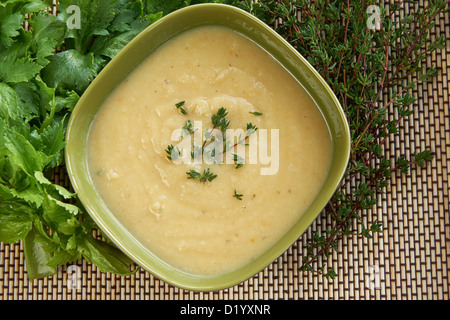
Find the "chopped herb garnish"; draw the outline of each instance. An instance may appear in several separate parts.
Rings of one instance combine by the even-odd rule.
[[[201,146],[193,143],[190,153],[191,159],[196,159],[200,155],[206,156],[215,159],[216,157],[216,149],[209,148],[206,146],[208,142],[213,142],[216,137],[213,133],[214,129],[219,129],[222,133],[226,131],[231,121],[225,118],[228,114],[227,110],[222,106],[211,118],[211,120],[213,127],[205,130],[204,137],[205,139]],[[202,172],[192,169],[186,173],[188,179],[195,180],[205,183],[214,180],[217,176],[209,168],[204,170]],[[250,122],[246,126],[246,131],[245,135],[240,135],[237,142],[233,145],[233,149],[237,144],[247,145],[247,141],[250,136],[257,131],[258,128]],[[173,145],[169,145],[165,151],[168,155],[167,158],[173,161],[181,157],[181,151],[177,148],[175,153],[174,151],[175,147]],[[190,120],[186,120],[185,125],[181,128],[186,131],[182,134],[184,135],[194,134],[194,129],[193,122]],[[244,163],[244,158],[236,154],[233,154],[233,159],[236,169],[241,168]],[[186,114],[183,106],[186,101],[181,101],[175,105],[184,114]],[[229,144],[225,144],[224,149],[218,156],[220,156],[232,149]],[[235,193],[236,197],[241,200],[242,195]],[[225,134],[222,140],[226,141]]]
[[[236,166],[236,170],[237,169],[243,166],[244,162],[244,158],[236,154],[233,154],[233,160]]]
[[[252,112],[248,112],[251,114],[252,114],[256,116],[262,116],[263,114],[263,113],[256,111]]]
[[[252,134],[256,132],[258,128],[250,122],[251,123],[247,123],[247,130],[246,134],[248,138],[251,134]]]
[[[182,101],[175,104],[175,105],[177,109],[179,109],[182,114],[186,115],[187,113],[186,109],[184,108],[185,102],[186,101]]]
[[[212,120],[213,128],[214,129],[218,128],[223,132],[225,132],[230,122],[229,120],[225,118],[227,115],[228,114],[225,108],[223,107],[221,107],[216,114],[213,115],[211,119]]]
[[[185,130],[190,134],[194,133],[193,122],[192,124],[191,120],[187,120],[185,124],[185,125],[181,128]]]
[[[188,179],[190,179],[197,180],[200,176],[201,178],[201,173],[193,169],[192,169],[188,172],[185,173],[188,175]]]
[[[243,200],[242,199],[243,194],[241,194],[237,193],[237,191],[235,188],[234,191],[233,197],[239,200]]]
[[[228,113],[224,107],[221,107],[217,112],[217,113],[212,116],[211,119],[213,126],[213,128],[205,131],[205,140],[203,143],[202,148],[203,150],[207,142],[212,135],[212,133],[215,129],[219,129],[223,132],[225,132],[230,122],[229,120],[225,118]]]
[[[210,182],[216,178],[218,176],[209,170],[211,169],[207,168],[209,169],[204,169],[203,174],[193,169],[185,173],[188,175],[188,179],[198,180],[203,183]]]
[[[217,175],[212,173],[209,168],[204,170],[202,177],[200,177],[200,181],[205,183],[207,181],[211,182],[213,180],[217,177]]]
[[[168,154],[167,158],[172,161],[174,161],[180,157],[181,157],[181,152],[178,148],[178,146],[176,149],[177,153],[173,154],[174,146],[172,145],[168,145],[167,149],[164,151]]]

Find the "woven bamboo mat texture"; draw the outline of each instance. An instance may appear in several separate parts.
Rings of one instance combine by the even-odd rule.
[[[449,98],[450,94],[450,40],[447,40],[447,48],[435,54],[427,61],[427,65],[437,65],[442,71],[433,82],[418,85],[414,92],[418,100],[415,107],[415,114],[403,122],[400,134],[386,143],[385,150],[395,157],[410,154],[417,150],[429,148],[435,152],[435,160],[425,168],[413,169],[409,174],[392,176],[387,192],[379,197],[378,205],[372,210],[361,214],[368,222],[377,219],[383,224],[384,234],[375,235],[373,239],[347,238],[340,243],[339,252],[333,254],[327,262],[338,272],[335,280],[327,280],[321,276],[299,271],[302,257],[305,252],[304,244],[313,232],[323,230],[329,222],[325,212],[321,213],[304,234],[279,258],[256,275],[244,282],[228,289],[211,292],[195,292],[176,288],[156,278],[145,270],[140,270],[133,276],[123,277],[101,272],[83,260],[72,266],[63,266],[55,276],[32,281],[28,281],[21,242],[9,245],[0,243],[0,300],[180,300],[191,299],[212,300],[216,299],[243,300],[248,299],[257,300],[320,299],[341,300],[373,299],[382,300],[449,300],[450,250],[449,194],[450,120]],[[450,16],[446,15],[438,18],[435,29],[431,31],[431,38],[441,34],[450,39]],[[54,172],[54,181],[65,186],[71,185],[65,172],[62,168]],[[80,278],[78,287],[72,287],[73,271],[77,271]],[[419,1],[414,10],[423,9],[423,1]]]

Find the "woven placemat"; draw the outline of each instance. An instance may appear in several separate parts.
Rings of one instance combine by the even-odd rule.
[[[173,287],[141,269],[133,276],[124,277],[99,272],[95,267],[81,260],[76,265],[63,267],[52,277],[31,281],[27,278],[21,242],[9,245],[0,243],[0,300],[137,300],[228,299],[232,300],[259,299],[416,299],[449,299],[449,264],[450,242],[449,195],[450,113],[449,107],[450,65],[450,40],[447,41],[447,48],[433,55],[426,63],[442,69],[440,75],[432,82],[418,85],[414,92],[418,99],[415,114],[402,123],[401,134],[386,144],[386,150],[394,157],[411,153],[418,149],[431,148],[435,153],[435,159],[425,169],[415,168],[407,175],[392,176],[387,192],[379,197],[377,208],[362,215],[368,221],[377,220],[383,224],[384,234],[375,235],[373,239],[347,238],[340,243],[339,253],[333,253],[328,262],[337,272],[335,280],[327,280],[321,276],[299,271],[301,260],[305,250],[303,245],[313,232],[323,230],[329,222],[325,213],[321,214],[301,237],[282,255],[266,268],[245,282],[225,290],[210,292],[194,292]],[[441,34],[450,39],[450,18],[448,14],[439,18],[432,32],[431,37]],[[54,181],[66,187],[70,186],[65,170],[61,168],[54,171]],[[79,287],[73,287],[71,280],[76,275],[80,276]],[[414,11],[423,8],[423,2],[419,1]]]

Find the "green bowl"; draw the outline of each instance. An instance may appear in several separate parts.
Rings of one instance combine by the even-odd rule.
[[[339,185],[347,165],[350,152],[350,134],[345,115],[335,95],[315,69],[289,44],[268,26],[250,14],[235,7],[219,4],[198,4],[181,9],[162,18],[143,31],[134,39],[108,64],[91,84],[80,99],[71,116],[66,133],[67,143],[65,154],[69,177],[75,190],[84,206],[98,226],[113,243],[141,267],[160,279],[175,286],[196,291],[209,291],[223,289],[237,284],[256,274],[277,258],[297,240],[323,209]],[[277,60],[301,83],[320,109],[328,125],[332,139],[333,152],[331,168],[322,188],[309,208],[280,240],[268,250],[246,266],[225,274],[208,276],[188,274],[171,266],[153,254],[134,238],[114,216],[96,192],[89,175],[86,158],[87,152],[86,144],[90,126],[99,108],[116,87],[144,60],[157,49],[171,39],[186,31],[196,27],[206,25],[225,26],[243,34],[261,46]]]

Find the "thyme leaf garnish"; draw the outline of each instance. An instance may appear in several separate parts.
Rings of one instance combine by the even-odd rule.
[[[194,133],[193,122],[192,124],[191,120],[187,120],[185,124],[185,125],[181,128],[185,130],[190,134]]]
[[[216,178],[218,176],[212,172],[211,172],[209,168],[203,170],[203,173],[201,173],[193,169],[185,173],[188,175],[188,179],[197,180],[204,183],[209,182],[210,182]]]
[[[228,113],[224,107],[221,107],[211,118],[212,123],[213,125],[213,129],[219,128],[221,130],[219,131],[225,132],[230,122],[226,117]]]
[[[166,156],[168,160],[174,161],[181,157],[181,150],[179,150],[177,146],[176,150],[175,147],[172,145],[168,145],[168,146],[165,151],[168,155],[169,156]],[[175,149],[175,153],[173,152]]]
[[[243,166],[244,163],[244,159],[242,157],[237,154],[234,154],[233,152],[233,160],[236,166],[236,170],[237,169]]]
[[[235,188],[234,191],[233,197],[237,199],[238,200],[242,200],[243,194],[239,194]]]
[[[186,109],[184,108],[185,102],[186,101],[181,101],[175,104],[175,105],[178,110],[183,114],[186,115],[187,113]]]

